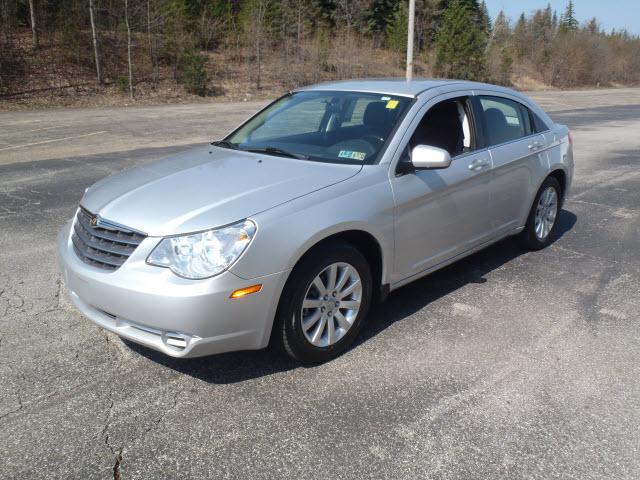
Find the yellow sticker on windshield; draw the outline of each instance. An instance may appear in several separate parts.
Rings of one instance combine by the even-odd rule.
[[[399,102],[398,100],[389,100],[386,105],[386,108],[389,109],[394,109],[398,106]]]

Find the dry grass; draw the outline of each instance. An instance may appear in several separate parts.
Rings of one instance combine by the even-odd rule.
[[[537,91],[552,90],[556,90],[555,88],[545,84],[540,80],[534,78],[528,75],[514,75],[511,79],[512,85],[514,89],[525,91]]]

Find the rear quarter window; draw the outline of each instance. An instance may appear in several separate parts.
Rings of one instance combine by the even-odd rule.
[[[533,123],[534,129],[537,133],[546,131],[550,130],[550,129],[546,123],[536,114],[534,112],[530,110],[530,115]]]

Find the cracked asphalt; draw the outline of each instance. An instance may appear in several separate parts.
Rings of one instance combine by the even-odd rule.
[[[219,136],[260,106],[250,103],[87,110],[55,110],[0,114],[0,475],[3,479],[296,478],[635,479],[640,478],[640,329],[640,89],[534,93],[555,119],[570,126],[575,134],[576,177],[553,244],[542,252],[524,253],[509,239],[393,293],[387,302],[374,310],[357,345],[342,357],[320,367],[302,368],[270,351],[242,352],[188,361],[173,360],[122,341],[85,320],[68,302],[56,267],[54,242],[57,232],[72,214],[85,188],[107,174],[160,157]]]

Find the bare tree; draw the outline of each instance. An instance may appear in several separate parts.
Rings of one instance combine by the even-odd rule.
[[[131,28],[129,20],[129,15],[128,0],[124,0],[125,14],[125,24],[127,31],[127,51],[128,65],[129,87],[129,94],[131,99],[133,99],[133,84],[132,61],[131,55],[132,45],[131,32]]]
[[[371,0],[337,0],[336,2],[337,11],[339,18],[343,19],[348,30],[350,31],[353,27],[362,23],[367,9],[370,8]]]
[[[39,45],[39,41],[38,37],[36,19],[35,4],[35,0],[29,0],[30,17],[31,23],[32,34],[33,44],[33,49],[37,49]]]
[[[261,59],[262,52],[266,13],[269,6],[269,0],[253,0],[252,7],[251,16],[255,46],[256,64],[256,89],[260,91],[261,85],[261,77],[262,57]]]
[[[94,53],[96,70],[97,83],[100,84],[102,83],[101,68],[99,53],[98,44],[97,34],[95,20],[95,15],[94,0],[89,0],[90,22],[91,24]]]
[[[154,60],[153,53],[153,48],[151,30],[151,17],[150,0],[147,0],[146,5],[147,27],[148,44],[149,50],[149,54],[150,60],[153,64]]]
[[[152,24],[158,24],[158,18],[156,17],[152,22],[151,7],[151,0],[147,0],[146,6],[147,26],[148,47],[149,51],[149,56],[153,71],[153,78],[154,84],[158,84],[159,74],[159,69],[156,52],[156,49],[154,48],[155,38],[152,32]],[[154,15],[156,12],[156,8],[154,8]]]
[[[297,55],[299,60],[301,57],[301,45],[303,32],[302,29],[303,27],[302,22],[304,5],[303,0],[298,0],[297,2],[296,36],[296,41]]]

